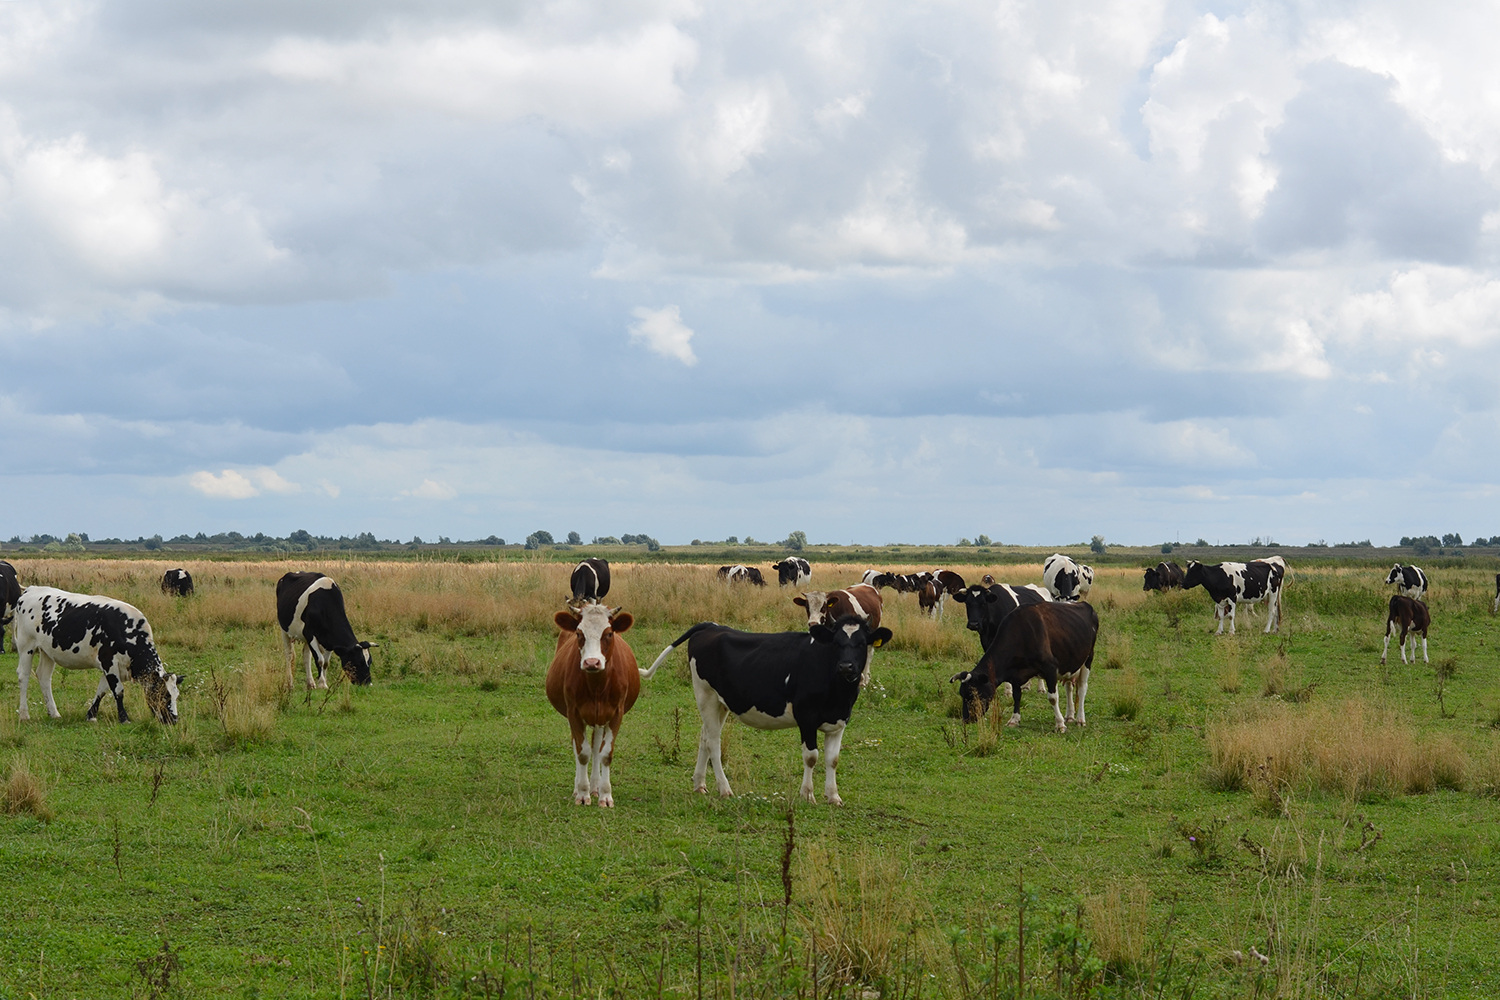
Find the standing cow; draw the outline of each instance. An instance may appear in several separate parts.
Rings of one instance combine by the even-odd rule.
[[[1162,591],[1181,588],[1184,580],[1184,571],[1177,563],[1164,561],[1158,563],[1156,567],[1144,569],[1143,591]]]
[[[576,611],[558,612],[553,618],[560,631],[553,660],[546,675],[545,688],[549,703],[568,720],[575,756],[574,803],[587,806],[594,796],[602,808],[614,807],[610,769],[621,722],[638,698],[643,673],[623,635],[634,624],[632,615],[592,601]]]
[[[577,564],[570,577],[571,600],[574,605],[587,601],[600,601],[607,595],[610,587],[610,574],[609,563],[604,558],[590,557]]]
[[[792,585],[799,588],[804,587],[811,581],[811,567],[809,561],[800,557],[788,557],[770,567],[777,572],[779,585],[784,586]]]
[[[1399,648],[1403,664],[1407,662],[1406,651],[1407,637],[1411,636],[1411,662],[1415,664],[1416,636],[1421,635],[1424,662],[1429,662],[1427,644],[1430,615],[1428,608],[1424,603],[1408,596],[1397,594],[1390,597],[1384,642],[1380,663],[1384,665],[1387,659],[1389,640],[1399,627]]]
[[[1013,586],[993,583],[988,586],[972,586],[954,595],[954,599],[965,605],[967,614],[966,628],[978,634],[982,652],[989,647],[1004,620],[1019,607],[1052,601],[1048,590],[1036,585]]]
[[[1092,585],[1094,574],[1092,567],[1080,564],[1060,553],[1054,553],[1045,560],[1043,568],[1043,584],[1057,601],[1076,601],[1087,597]]]
[[[0,560],[0,653],[4,653],[4,629],[12,622],[14,612],[21,595],[21,590],[15,568],[8,561]]]
[[[1086,725],[1085,702],[1099,626],[1098,617],[1091,605],[1081,602],[1044,602],[1021,607],[1008,616],[975,668],[955,675],[949,680],[959,682],[964,719],[969,722],[984,714],[996,692],[1009,685],[1013,702],[1013,713],[1006,725],[1019,726],[1022,686],[1033,677],[1041,677],[1054,713],[1056,731],[1066,733],[1066,723],[1075,720],[1080,727]],[[1058,704],[1058,686],[1062,681],[1068,690],[1066,717]]]
[[[760,586],[765,586],[765,581],[759,568],[747,566],[740,564],[721,566],[717,571],[717,577],[721,580],[731,583],[748,583]]]
[[[1286,572],[1286,563],[1279,555],[1246,563],[1228,562],[1212,565],[1190,561],[1184,577],[1183,590],[1202,585],[1214,601],[1218,626],[1216,634],[1222,634],[1227,617],[1231,635],[1235,634],[1235,610],[1240,603],[1252,605],[1262,600],[1268,600],[1268,620],[1264,632],[1279,631],[1281,594]]]
[[[793,599],[793,603],[803,608],[807,614],[809,627],[824,623],[830,623],[844,617],[853,616],[863,621],[872,630],[880,627],[883,604],[878,588],[862,583],[853,585],[843,590],[828,592],[807,592]],[[860,679],[860,688],[868,686],[870,679],[870,666],[873,660],[874,646],[868,650],[865,668]]]
[[[160,582],[160,588],[162,592],[171,596],[185,597],[194,594],[194,583],[189,572],[181,568],[174,568],[166,571]]]
[[[358,641],[348,619],[342,593],[333,579],[319,572],[290,572],[281,577],[276,586],[277,614],[288,664],[287,687],[293,685],[294,643],[303,643],[308,688],[327,688],[326,668],[331,653],[339,656],[346,676],[357,685],[371,684],[371,648],[378,647],[377,643]],[[317,677],[313,673],[314,659],[317,664]]]
[[[154,644],[152,630],[144,615],[135,606],[107,597],[75,594],[49,587],[26,587],[16,605],[15,645],[18,652],[19,719],[30,720],[26,694],[34,657],[47,711],[52,718],[60,717],[51,687],[54,667],[75,670],[96,670],[103,673],[87,714],[88,721],[97,721],[100,703],[107,692],[114,695],[119,723],[130,722],[124,703],[124,681],[130,679],[142,684],[148,706],[162,724],[175,724],[178,719],[178,699],[182,676],[167,671]]]
[[[1418,600],[1424,600],[1428,589],[1428,579],[1424,571],[1415,566],[1403,566],[1397,562],[1384,580],[1387,585],[1394,584],[1397,588],[1396,594]]]

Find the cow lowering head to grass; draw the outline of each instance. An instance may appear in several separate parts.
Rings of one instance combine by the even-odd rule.
[[[1066,723],[1075,720],[1080,727],[1086,725],[1085,702],[1099,626],[1097,614],[1089,604],[1080,602],[1046,602],[1020,607],[1004,620],[997,635],[973,670],[957,673],[949,680],[959,682],[965,721],[972,721],[983,715],[995,693],[1008,684],[1013,702],[1013,713],[1006,725],[1019,726],[1022,686],[1033,677],[1041,677],[1054,713],[1056,731],[1066,733]],[[1068,695],[1066,717],[1058,704],[1058,683],[1063,682]]]
[[[1178,589],[1182,587],[1184,576],[1184,572],[1177,563],[1164,561],[1159,563],[1155,566],[1144,570],[1143,591],[1164,591],[1170,589]]]
[[[1415,664],[1416,638],[1419,633],[1422,638],[1423,663],[1429,662],[1427,643],[1430,615],[1428,608],[1423,602],[1397,593],[1390,598],[1382,654],[1380,661],[1382,665],[1386,663],[1390,637],[1399,630],[1398,648],[1404,665],[1407,661],[1406,650],[1408,634],[1411,640],[1411,662]]]
[[[178,700],[182,676],[166,670],[155,646],[151,628],[141,611],[124,602],[105,597],[75,594],[48,587],[26,587],[17,603],[15,637],[18,654],[19,719],[28,720],[27,690],[34,659],[47,710],[52,719],[60,717],[51,688],[54,668],[97,671],[103,673],[86,717],[97,722],[100,703],[107,692],[116,700],[118,722],[130,722],[124,703],[124,682],[131,679],[141,684],[150,710],[165,725],[178,721]]]
[[[1217,634],[1222,634],[1226,618],[1231,635],[1235,634],[1235,613],[1239,603],[1252,606],[1262,600],[1268,601],[1268,620],[1264,632],[1279,631],[1281,595],[1286,573],[1286,563],[1279,555],[1260,560],[1254,560],[1248,563],[1228,562],[1212,565],[1190,561],[1184,576],[1183,589],[1187,590],[1202,585],[1214,602],[1218,624]]]
[[[12,623],[15,608],[22,594],[15,569],[9,562],[0,559],[0,653],[4,653],[4,628]]]
[[[568,720],[575,756],[574,803],[587,806],[595,796],[600,807],[613,808],[611,762],[623,718],[639,697],[642,675],[630,646],[623,637],[633,623],[632,615],[592,601],[575,610],[558,612],[553,618],[559,630],[556,650],[544,684],[549,703]]]
[[[181,568],[174,568],[166,571],[160,582],[160,588],[162,592],[171,596],[185,597],[194,594],[194,583],[189,572]]]
[[[1428,579],[1424,571],[1415,566],[1404,566],[1398,563],[1394,566],[1385,579],[1385,584],[1396,584],[1396,594],[1418,600],[1424,600],[1428,589]]]
[[[1057,601],[1073,601],[1085,598],[1090,591],[1094,576],[1092,567],[1079,564],[1069,557],[1055,552],[1044,561],[1043,572],[1043,584]]]
[[[576,605],[586,601],[600,601],[607,595],[610,587],[610,574],[609,563],[603,558],[592,557],[583,560],[575,567],[570,576],[571,603]]]
[[[721,566],[717,571],[717,578],[732,584],[737,583],[748,583],[760,586],[765,586],[765,581],[759,568],[738,564],[734,565]]]
[[[333,579],[319,572],[290,572],[281,577],[276,586],[277,611],[287,663],[287,682],[289,687],[293,684],[294,644],[300,642],[305,646],[304,657],[308,688],[327,688],[326,668],[331,655],[338,655],[349,680],[358,685],[368,685],[372,682],[370,649],[378,647],[377,643],[358,640],[349,622],[342,593]],[[313,672],[314,660],[317,665],[316,679]]]

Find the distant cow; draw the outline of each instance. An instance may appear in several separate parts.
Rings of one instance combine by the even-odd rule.
[[[25,589],[17,602],[15,640],[18,653],[19,719],[28,720],[27,690],[34,656],[47,710],[52,719],[60,717],[51,687],[54,667],[102,672],[98,688],[87,712],[88,721],[97,721],[100,703],[107,692],[115,697],[118,722],[130,722],[124,703],[124,682],[128,679],[141,682],[150,711],[165,725],[178,721],[178,700],[182,676],[168,672],[160,658],[149,623],[139,610],[124,602],[106,597],[75,594],[49,587],[33,586]]]
[[[1496,596],[1492,608],[1492,614],[1500,613],[1500,573],[1496,573]]]
[[[1079,564],[1063,554],[1055,553],[1045,560],[1043,568],[1043,584],[1053,596],[1054,600],[1065,601],[1075,601],[1086,597],[1090,591],[1094,576],[1093,569],[1088,566]]]
[[[877,589],[869,584],[855,584],[843,590],[828,592],[807,592],[793,599],[793,603],[803,608],[807,613],[809,626],[836,621],[840,618],[852,616],[864,621],[872,630],[880,626],[883,602]],[[870,665],[873,659],[874,646],[868,650],[865,668],[860,679],[860,687],[868,686],[870,679]]]
[[[319,572],[290,572],[281,577],[276,586],[277,611],[287,662],[288,687],[293,684],[294,642],[303,643],[308,688],[327,688],[326,669],[331,653],[339,656],[346,676],[357,685],[371,684],[371,656],[369,650],[379,644],[358,640],[348,620],[342,593],[333,579]],[[317,663],[317,677],[313,673],[314,659]]]
[[[15,568],[8,561],[0,560],[0,653],[4,653],[4,629],[12,622],[15,609],[21,595],[21,590]]]
[[[1202,585],[1214,602],[1218,624],[1217,634],[1222,634],[1225,620],[1228,619],[1231,635],[1235,634],[1235,609],[1241,603],[1252,605],[1262,600],[1268,601],[1268,620],[1264,632],[1279,631],[1281,596],[1286,570],[1285,561],[1279,555],[1247,563],[1227,562],[1208,566],[1191,560],[1184,576],[1183,589],[1190,589]]]
[[[872,629],[858,617],[848,616],[829,624],[813,625],[808,632],[765,634],[742,632],[707,622],[694,625],[669,645],[643,675],[649,679],[674,648],[687,641],[692,686],[702,722],[694,777],[694,790],[706,793],[706,772],[711,763],[720,796],[733,794],[721,761],[721,731],[731,712],[750,727],[762,729],[798,728],[801,739],[804,774],[800,792],[803,799],[813,803],[818,733],[824,733],[825,769],[824,795],[828,803],[841,806],[836,777],[842,735],[852,713],[869,648],[882,646],[892,637],[889,628]]]
[[[600,601],[607,595],[610,587],[610,574],[609,563],[604,559],[595,557],[585,559],[576,566],[570,577],[570,586],[573,604],[577,604],[586,601]]]
[[[1395,634],[1399,625],[1400,634],[1398,646],[1404,665],[1407,661],[1406,654],[1407,636],[1411,635],[1411,662],[1415,663],[1416,635],[1421,634],[1424,663],[1428,662],[1427,637],[1430,620],[1429,610],[1423,602],[1397,593],[1390,598],[1381,663],[1386,664],[1390,636]]]
[[[1003,685],[1009,685],[1013,702],[1013,713],[1006,725],[1019,726],[1022,686],[1034,676],[1043,679],[1059,733],[1066,733],[1066,723],[1075,720],[1080,727],[1086,725],[1085,701],[1099,625],[1098,617],[1091,605],[1080,602],[1047,602],[1024,606],[1009,615],[974,669],[956,674],[950,680],[959,682],[964,718],[971,722],[986,711],[990,701]],[[1066,717],[1058,705],[1058,682],[1064,681],[1069,689]]]
[[[601,807],[613,808],[610,768],[622,720],[638,698],[642,673],[623,634],[634,624],[631,615],[592,601],[577,611],[560,611],[553,617],[560,631],[554,656],[546,676],[545,691],[552,706],[568,720],[575,754],[574,803],[587,806],[595,795]]]
[[[798,557],[788,557],[770,567],[777,572],[779,585],[783,586],[792,585],[800,588],[805,586],[811,581],[811,565],[806,559]]]
[[[1014,586],[997,584],[985,587],[974,585],[954,595],[954,599],[965,605],[967,614],[966,628],[978,634],[982,651],[988,648],[998,631],[1001,623],[1019,607],[1051,601],[1051,596],[1047,590],[1037,585]]]
[[[1396,584],[1398,595],[1424,601],[1428,588],[1428,578],[1422,570],[1415,566],[1404,566],[1398,563],[1394,566],[1385,579],[1386,584]]]
[[[1184,578],[1184,570],[1174,562],[1159,562],[1156,567],[1144,569],[1144,591],[1176,589],[1182,587]]]
[[[160,583],[160,590],[168,595],[181,597],[190,596],[194,593],[194,583],[189,572],[181,568],[173,568],[165,572]]]
[[[760,570],[755,567],[749,567],[739,564],[730,566],[723,566],[718,569],[717,575],[720,580],[724,580],[730,583],[749,583],[759,586],[765,586],[765,582]]]

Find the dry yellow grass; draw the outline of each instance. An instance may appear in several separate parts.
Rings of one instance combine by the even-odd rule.
[[[920,914],[905,871],[892,856],[840,848],[820,839],[805,843],[797,854],[794,882],[805,904],[800,917],[811,940],[815,953],[833,981],[874,983],[891,978],[903,948],[913,946],[933,952],[929,937],[915,934]]]
[[[1148,948],[1149,896],[1144,884],[1136,882],[1125,885],[1112,885],[1102,893],[1086,897],[1084,901],[1085,923],[1097,956],[1110,968],[1119,974],[1137,967],[1144,961]]]
[[[17,755],[12,761],[3,791],[3,801],[5,812],[9,815],[29,814],[43,821],[49,821],[55,816],[47,801],[47,791],[40,779],[32,773],[25,757]]]

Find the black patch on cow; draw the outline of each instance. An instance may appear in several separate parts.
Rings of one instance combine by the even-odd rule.
[[[0,653],[4,653],[4,630],[13,620],[16,605],[20,598],[21,592],[15,567],[7,561],[0,560]]]
[[[610,573],[608,560],[591,556],[579,563],[570,576],[570,586],[573,602],[602,600],[607,594],[610,586]]]

